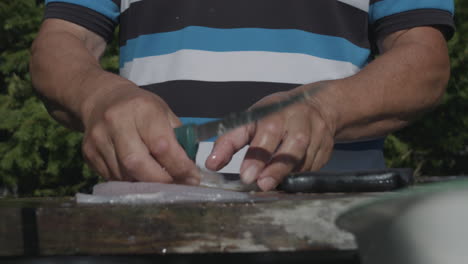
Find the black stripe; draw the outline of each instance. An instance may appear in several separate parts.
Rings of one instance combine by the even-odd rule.
[[[342,37],[363,48],[369,48],[367,35],[368,17],[367,12],[335,0],[296,0],[292,1],[278,0],[244,0],[230,1],[208,0],[143,0],[132,4],[129,8],[122,13],[120,18],[121,24],[121,46],[125,45],[126,41],[137,37],[141,35],[179,30],[188,26],[201,26],[217,28],[243,28],[247,27],[277,29],[297,29],[319,34]]]
[[[169,105],[172,110],[180,117],[222,117],[230,113],[235,112],[243,111],[262,98],[272,93],[289,90],[298,86],[295,84],[286,84],[255,82],[213,82],[191,81],[170,81],[164,83],[142,86],[141,88],[148,90],[157,94],[163,98]]]
[[[419,9],[404,12],[388,16],[380,19],[375,22],[373,26],[373,30],[377,40],[380,41],[388,35],[397,31],[411,28],[419,26],[433,26],[440,30],[448,40],[453,36],[455,29],[453,18],[450,12],[437,9]]]
[[[335,150],[350,151],[354,151],[361,150],[359,151],[378,149],[383,149],[385,138],[381,138],[379,139],[364,141],[355,142],[343,143],[337,143],[333,146]]]
[[[99,35],[109,42],[112,39],[114,30],[116,25],[112,20],[101,14],[91,9],[78,5],[68,3],[58,2],[53,2],[46,5],[44,19],[51,18],[56,18],[65,20],[79,25],[86,28],[91,31]]]
[[[369,5],[371,5],[381,1],[384,1],[382,0],[370,0]]]

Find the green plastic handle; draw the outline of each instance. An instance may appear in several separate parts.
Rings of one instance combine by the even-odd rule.
[[[198,150],[199,144],[197,141],[197,137],[196,132],[194,128],[195,124],[187,124],[180,127],[178,127],[174,129],[176,137],[180,145],[183,147],[189,158],[195,161],[196,155]]]

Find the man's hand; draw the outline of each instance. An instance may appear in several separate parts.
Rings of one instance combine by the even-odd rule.
[[[117,87],[106,94],[100,94],[98,99],[93,98],[91,111],[84,117],[85,133],[83,144],[83,153],[88,163],[102,176],[107,179],[116,180],[159,182],[169,183],[173,182],[196,185],[199,181],[199,174],[195,164],[187,156],[175,137],[173,129],[181,124],[179,120],[163,100],[154,94],[143,90],[135,86]]]
[[[219,169],[228,162],[234,152],[250,142],[251,144],[244,162],[241,167],[241,177],[246,182],[256,181],[262,190],[271,190],[291,171],[317,170],[328,161],[334,141],[343,142],[382,137],[389,133],[405,126],[417,117],[436,105],[443,95],[449,76],[449,61],[446,42],[441,32],[431,27],[416,27],[395,32],[385,37],[379,44],[382,54],[356,74],[352,76],[327,82],[327,88],[315,95],[305,103],[295,104],[253,125],[241,128],[218,139],[213,152],[206,164],[209,169]],[[280,99],[283,95],[277,94],[262,100],[259,104]],[[299,87],[291,92],[297,92],[314,84]]]
[[[156,95],[141,89],[131,82],[117,75],[104,71],[99,64],[99,59],[105,50],[106,42],[98,35],[78,25],[58,19],[46,19],[32,48],[32,56],[30,66],[34,86],[45,102],[48,110],[55,119],[69,127],[84,131],[83,153],[88,163],[103,177],[112,180],[171,182],[198,184],[198,170],[193,162],[189,159],[176,140],[173,128],[181,124],[162,99]]]
[[[247,144],[250,145],[240,170],[242,180],[246,183],[251,183],[257,181],[258,186],[264,191],[272,190],[281,182],[284,177],[293,171],[303,171],[318,170],[328,161],[334,144],[334,137],[333,122],[322,110],[320,104],[310,97],[305,101],[294,104],[253,124],[242,127],[220,137],[216,142],[212,153],[206,163],[207,169],[218,170],[227,164],[234,153]],[[276,93],[264,98],[255,104],[252,108],[286,99],[294,93],[301,92],[305,87],[301,87],[290,92]]]

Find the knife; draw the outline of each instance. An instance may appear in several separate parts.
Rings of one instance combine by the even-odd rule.
[[[364,192],[380,192],[396,190],[410,185],[414,183],[413,170],[408,168],[390,168],[390,169],[345,171],[305,172],[293,174],[286,177],[279,185],[277,189],[291,193],[330,193],[343,192],[347,193]]]
[[[232,113],[222,119],[209,122],[202,124],[197,124],[189,123],[174,129],[176,137],[179,143],[185,150],[189,158],[195,160],[199,142],[206,140],[213,137],[222,135],[231,130],[246,124],[257,121],[288,106],[306,99],[325,87],[325,84],[320,84],[290,97],[284,100],[255,108],[249,111],[236,113]]]
[[[332,171],[323,171],[294,173],[287,176],[278,186],[275,190],[290,193],[345,193],[368,192],[381,192],[397,190],[414,184],[413,170],[408,168],[388,168],[390,169],[368,170]],[[241,180],[239,174],[220,173],[208,171],[202,171],[203,177],[201,186],[224,189],[243,192],[258,191],[259,189],[256,183],[248,184],[244,184]]]
[[[312,192],[316,193],[331,192],[367,192],[388,191],[404,187],[412,184],[413,180],[412,169],[385,169],[383,170],[351,171],[331,172],[309,172],[297,173],[289,175],[280,183],[277,189],[282,191],[295,193],[302,192]],[[194,161],[198,148],[199,142],[206,140],[213,137],[222,135],[227,132],[240,126],[257,121],[292,104],[306,99],[325,87],[323,84],[320,84],[284,100],[252,109],[253,110],[237,113],[233,113],[222,119],[202,124],[196,124],[190,123],[174,129],[176,137],[179,143],[184,149],[189,157]],[[250,184],[244,184],[240,179],[239,174],[226,174],[200,169],[203,176],[200,185],[206,187],[219,188],[238,191],[255,191],[259,189],[256,183]]]

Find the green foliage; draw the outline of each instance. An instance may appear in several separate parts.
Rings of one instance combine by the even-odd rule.
[[[433,111],[427,114],[409,127],[398,132],[387,139],[385,151],[389,167],[410,167],[415,168],[418,175],[456,175],[468,173],[468,56],[468,11],[468,1],[457,0],[455,20],[457,32],[449,43],[452,74],[446,93],[441,104]]]
[[[32,88],[28,71],[29,49],[41,22],[44,8],[43,1],[29,0],[16,0],[12,1],[0,1],[0,193],[5,190],[27,196],[71,195],[78,190],[87,189],[99,180],[84,164],[80,147],[82,136],[63,127],[51,119],[43,105],[36,97]],[[468,53],[468,1],[456,0],[457,9],[456,20],[458,32],[449,44],[452,67],[452,76],[447,93],[440,106],[413,125],[388,137],[385,147],[388,165],[392,167],[415,167],[420,175],[443,175],[468,173],[468,145],[468,65],[466,60]],[[118,72],[118,45],[114,41],[109,47],[101,63],[107,70]]]
[[[0,191],[8,190],[12,193],[38,196],[71,194],[80,189],[88,188],[97,182],[97,177],[84,165],[80,149],[82,137],[80,133],[70,131],[51,119],[42,103],[36,97],[32,88],[28,67],[30,46],[36,35],[42,19],[44,5],[33,0],[23,0],[19,1],[0,1]],[[110,65],[116,56],[116,52],[113,57],[107,56],[105,60]]]

